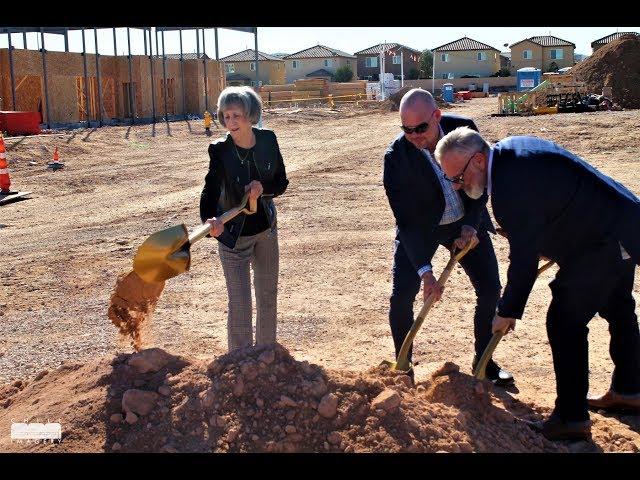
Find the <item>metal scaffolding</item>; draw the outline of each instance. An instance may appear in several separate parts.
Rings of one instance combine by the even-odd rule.
[[[205,109],[209,109],[208,100],[207,57],[204,52],[206,47],[205,38],[206,27],[127,27],[127,37],[129,69],[129,83],[128,87],[129,105],[129,112],[131,116],[131,124],[135,123],[135,107],[132,71],[132,61],[130,35],[130,28],[142,30],[144,39],[144,55],[147,56],[147,30],[149,34],[149,54],[152,95],[152,122],[156,123],[155,87],[153,79],[154,70],[153,63],[153,45],[151,39],[151,29],[154,29],[156,40],[156,57],[160,56],[158,32],[162,33],[162,50],[165,118],[168,122],[167,95],[166,62],[167,57],[164,48],[164,31],[179,31],[180,39],[181,84],[183,103],[183,117],[187,118],[187,110],[185,100],[185,90],[183,56],[182,31],[196,29],[197,58],[203,60],[205,95]],[[82,37],[82,49],[84,76],[84,91],[85,99],[84,104],[87,128],[90,124],[90,104],[88,94],[88,77],[86,55],[85,27],[0,27],[0,35],[6,34],[8,38],[10,77],[13,110],[17,108],[16,100],[13,49],[11,34],[18,33],[23,35],[23,48],[28,50],[27,41],[27,33],[39,33],[41,40],[41,47],[43,68],[44,98],[45,109],[42,120],[48,129],[51,125],[50,104],[47,76],[46,49],[44,39],[44,34],[55,34],[64,36],[65,53],[69,51],[69,45],[68,32],[75,30],[81,31]],[[103,126],[103,110],[100,59],[97,31],[97,27],[88,27],[93,29],[96,60],[96,75],[98,94],[98,108],[95,114],[95,120],[99,126]],[[215,47],[215,58],[219,61],[218,34],[218,28],[255,34],[256,65],[256,85],[259,85],[258,48],[257,27],[209,27],[214,29]],[[102,29],[112,28],[113,38],[114,56],[118,57],[116,35],[116,27],[102,27]],[[201,58],[199,34],[202,29],[203,52]]]

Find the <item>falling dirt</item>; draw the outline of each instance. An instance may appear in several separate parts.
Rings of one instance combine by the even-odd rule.
[[[117,328],[122,336],[130,339],[132,345],[137,352],[143,345],[143,333],[156,306],[159,298],[164,288],[165,282],[153,283],[146,282],[133,271],[119,276],[111,296],[108,312],[108,317]]]

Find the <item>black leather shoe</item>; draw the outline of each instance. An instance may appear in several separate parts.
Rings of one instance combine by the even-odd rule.
[[[557,416],[552,414],[546,421],[526,422],[531,429],[539,433],[549,440],[556,441],[560,440],[583,441],[589,441],[591,438],[591,420],[579,421],[564,421]]]
[[[604,395],[598,396],[588,396],[587,399],[589,408],[596,410],[602,409],[608,412],[617,413],[628,413],[637,415],[640,414],[640,394],[619,394],[610,389]]]
[[[514,384],[514,379],[513,375],[509,372],[501,368],[497,363],[492,360],[490,360],[487,365],[486,370],[486,378],[491,381],[494,385],[502,387],[506,387]],[[472,363],[472,371],[475,370],[478,360],[477,356]]]

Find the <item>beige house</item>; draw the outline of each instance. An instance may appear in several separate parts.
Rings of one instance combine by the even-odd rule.
[[[574,59],[575,44],[565,40],[552,36],[535,36],[510,45],[511,53],[511,71],[514,75],[518,69],[526,67],[532,67],[540,69],[543,72],[554,71],[566,67],[571,67],[575,64]]]
[[[432,49],[434,61],[435,78],[442,79],[451,79],[460,78],[464,76],[483,77],[487,77],[497,72],[500,68],[500,51],[486,44],[467,37],[464,37],[453,42]]]
[[[255,50],[249,49],[219,59],[224,63],[225,76],[227,85],[247,85],[256,86],[256,71]],[[258,51],[258,86],[263,85],[280,85],[285,83],[285,73],[284,62],[281,58],[263,53]]]
[[[342,51],[321,45],[318,45],[283,57],[285,64],[286,83],[293,83],[299,79],[324,77],[335,74],[336,70],[344,66],[349,66],[353,72],[353,79],[357,79],[357,65],[356,56]]]
[[[603,37],[591,43],[593,53],[595,53],[598,49],[612,41],[626,35],[636,35],[636,36],[640,35],[636,32],[617,32],[604,37]]]

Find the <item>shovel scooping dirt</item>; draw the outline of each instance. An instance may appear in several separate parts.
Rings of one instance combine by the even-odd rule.
[[[125,275],[119,276],[112,294],[108,311],[108,317],[124,337],[130,337],[134,350],[139,351],[143,345],[143,330],[155,308],[165,285],[166,280],[189,270],[190,264],[190,248],[192,244],[206,236],[210,230],[210,225],[205,223],[189,234],[184,224],[176,226],[154,233],[140,246],[133,262],[134,270]],[[254,214],[257,210],[257,200],[250,197],[247,191],[239,205],[222,214],[219,218],[223,224],[234,218],[241,213],[248,215]]]

